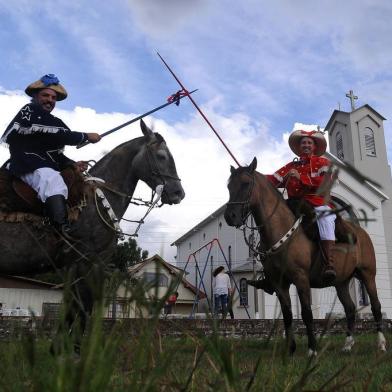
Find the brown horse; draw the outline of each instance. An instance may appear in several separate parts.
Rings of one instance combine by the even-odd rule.
[[[275,292],[280,302],[283,316],[288,348],[291,354],[296,348],[292,327],[292,314],[289,288],[292,283],[296,286],[301,306],[302,318],[307,330],[309,355],[316,355],[316,342],[313,325],[310,295],[311,288],[335,287],[339,298],[344,308],[347,320],[347,336],[343,351],[350,351],[354,343],[353,335],[356,309],[349,292],[349,283],[351,278],[356,277],[364,283],[370,298],[372,312],[375,320],[378,333],[378,346],[381,351],[386,351],[386,341],[382,331],[382,314],[375,283],[376,263],[373,245],[368,235],[361,227],[352,225],[356,238],[356,244],[337,243],[334,248],[336,279],[328,284],[322,280],[322,258],[318,245],[308,238],[299,222],[289,208],[282,196],[273,186],[264,175],[256,171],[257,162],[256,157],[248,167],[232,168],[228,186],[230,197],[225,213],[225,219],[228,225],[238,227],[244,225],[249,215],[252,214],[265,247],[267,256],[263,263],[266,280],[260,282],[260,289],[265,284],[266,291]]]

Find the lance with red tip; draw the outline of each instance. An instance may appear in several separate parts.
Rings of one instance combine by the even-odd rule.
[[[174,95],[169,96],[166,103],[153,109],[138,116],[112,129],[101,134],[101,138],[102,138],[118,130],[139,120],[146,116],[158,111],[172,104],[179,105],[181,99],[186,96],[190,97],[190,93],[191,94],[197,91],[197,89],[190,92],[177,91]],[[78,149],[90,143],[89,141],[86,141],[76,147]]]
[[[239,167],[241,166],[233,154],[225,143],[211,123],[197,104],[189,94],[186,89],[185,87],[166,62],[158,52],[157,53],[157,54],[166,67],[181,87],[192,103],[209,126],[218,138],[225,148],[230,155]]]

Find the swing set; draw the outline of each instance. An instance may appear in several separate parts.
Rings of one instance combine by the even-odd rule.
[[[195,264],[196,272],[196,279],[199,278],[199,282],[196,286],[196,293],[191,312],[189,319],[194,318],[195,314],[199,301],[199,294],[202,288],[206,294],[207,292],[206,287],[204,283],[204,278],[208,263],[209,258],[214,246],[217,246],[223,258],[229,272],[230,277],[234,283],[235,290],[240,296],[240,291],[238,286],[232,274],[231,267],[230,263],[228,261],[220,243],[219,239],[215,238],[210,241],[189,255],[186,263],[184,267],[185,272],[190,262],[193,260]],[[201,269],[199,266],[198,257],[203,250],[207,250],[207,254],[206,259],[201,271]],[[213,306],[207,294],[206,297],[210,313],[214,315],[214,310]],[[249,319],[251,318],[247,308],[245,306],[245,310],[247,314]]]

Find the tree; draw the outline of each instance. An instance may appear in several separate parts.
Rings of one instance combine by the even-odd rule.
[[[112,264],[121,271],[125,271],[129,267],[135,264],[144,260],[148,257],[148,251],[141,248],[137,245],[137,241],[133,238],[129,238],[128,240],[117,244],[116,250],[113,256],[112,260]]]
[[[148,256],[148,251],[141,248],[137,245],[137,241],[132,238],[127,239],[129,240],[117,244],[115,252],[112,257],[112,261],[111,264],[116,268],[123,272],[127,271],[127,268],[141,261],[146,259]],[[31,278],[49,283],[58,284],[62,284],[64,281],[64,275],[65,271],[61,269],[57,271],[52,271],[44,273],[30,275]]]

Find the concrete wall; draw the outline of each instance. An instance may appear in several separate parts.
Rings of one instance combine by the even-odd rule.
[[[149,328],[156,328],[156,331],[160,333],[160,336],[170,336],[174,337],[185,336],[209,336],[213,334],[214,328],[212,320],[203,319],[193,320],[185,319],[167,320],[161,319],[156,325],[154,320],[142,319],[126,319],[121,321],[122,325],[121,331],[129,336],[139,336]],[[268,338],[273,330],[272,339],[275,335],[280,339],[283,335],[283,321],[276,322],[272,320],[221,320],[216,326],[216,330],[219,335],[234,338]],[[53,337],[57,331],[56,324],[56,320],[39,318],[35,319],[27,318],[9,318],[0,319],[0,340],[8,340],[12,338],[19,338],[28,334],[35,336]],[[315,333],[321,334],[327,331],[327,334],[344,334],[346,326],[344,320],[315,320]],[[356,325],[356,334],[375,332],[375,326],[373,322],[368,320],[359,320]],[[306,335],[305,327],[302,322],[294,319],[293,328],[296,335]],[[107,319],[103,321],[103,326],[104,332],[109,333],[117,321]],[[384,327],[386,332],[392,332],[392,324],[391,320],[385,320]],[[375,351],[376,349],[376,335],[375,337]]]

